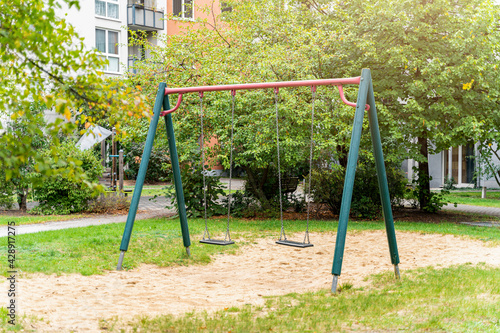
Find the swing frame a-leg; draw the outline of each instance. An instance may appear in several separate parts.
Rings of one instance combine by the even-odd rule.
[[[349,151],[340,212],[338,228],[335,246],[334,260],[332,266],[332,273],[333,277],[332,281],[331,292],[336,293],[338,281],[341,271],[345,246],[346,233],[352,198],[356,168],[357,164],[365,107],[367,104],[370,131],[375,161],[383,214],[389,247],[391,261],[394,266],[396,280],[400,278],[399,271],[399,258],[394,225],[388,185],[384,161],[374,95],[371,77],[371,73],[369,69],[363,69],[361,75],[353,127]]]

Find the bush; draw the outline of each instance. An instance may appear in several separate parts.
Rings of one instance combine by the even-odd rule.
[[[184,194],[185,203],[187,215],[191,217],[204,217],[204,203],[203,176],[200,166],[192,167],[186,164],[181,170],[181,176]],[[219,195],[225,195],[224,188],[220,181],[220,176],[208,175],[210,172],[204,171],[208,173],[205,178],[207,206],[207,216],[220,215],[225,214],[226,211],[223,206],[218,201]],[[178,212],[178,204],[174,185],[165,187],[165,195],[175,206]],[[174,183],[173,174],[172,176],[172,183]]]
[[[88,206],[86,210],[91,213],[96,213],[103,214],[113,212],[119,210],[128,210],[130,206],[130,199],[126,197],[118,195],[115,195],[115,193],[110,193],[110,195],[101,195],[93,199],[88,202]]]
[[[375,218],[381,215],[381,202],[377,176],[374,163],[366,163],[360,162],[356,171],[350,214],[353,216],[367,218]],[[340,212],[344,182],[345,174],[345,170],[342,166],[334,164],[330,169],[313,170],[312,181],[312,193],[315,202],[326,204],[333,214],[339,214]],[[397,204],[404,199],[407,180],[401,171],[393,167],[387,167],[386,170],[388,181],[391,203]]]
[[[420,198],[419,203],[420,209],[426,212],[431,213],[435,213],[448,203],[448,202],[444,196],[450,193],[448,189],[445,186],[442,191],[438,192],[429,192],[427,196],[427,204],[424,206],[422,206],[422,202]],[[429,175],[426,180],[426,176],[417,175],[418,176],[413,182],[413,188],[412,193],[415,198],[419,198],[419,196],[423,191],[421,190],[433,179]],[[453,178],[451,178],[451,182],[447,180],[447,184],[453,185]],[[414,172],[418,172],[418,168],[414,168]]]
[[[244,195],[260,203],[261,210],[269,212],[279,210],[279,181],[277,169],[274,165],[270,165],[266,168],[256,169],[247,169],[247,172],[251,174],[251,178],[248,174],[245,185]],[[292,193],[286,194],[282,191],[282,201],[284,211],[292,206],[297,213],[305,208],[305,198],[299,198]],[[309,173],[305,168],[297,166],[297,167],[289,169],[281,175],[282,189],[286,188],[286,183],[289,182],[300,181],[302,176],[301,172]],[[253,183],[249,179],[254,179]]]
[[[260,210],[261,210],[258,201],[253,198],[247,193],[244,191],[237,191],[232,193],[231,200],[231,216],[236,217],[244,217],[246,218],[255,217]],[[228,202],[229,200],[227,194],[222,200],[223,207],[226,209],[225,214],[227,214]]]
[[[39,202],[39,205],[31,210],[32,213],[43,214],[67,214],[84,211],[87,207],[88,201],[95,197],[93,189],[87,183],[74,181],[71,176],[71,172],[68,172],[47,178],[43,178],[38,174],[33,175],[36,181],[34,185],[34,200]],[[81,151],[75,147],[74,142],[66,142],[56,147],[51,147],[57,150],[57,156],[61,159],[52,161],[53,166],[61,168],[67,167],[64,161],[69,161],[77,164],[81,163],[81,167],[90,183],[97,183],[99,175],[102,175],[104,169],[99,160],[91,150]],[[51,150],[47,149],[41,153],[48,158]]]
[[[146,172],[145,182],[150,183],[167,181],[171,176],[171,164],[168,153],[167,151],[161,148],[153,147],[149,161],[147,173]],[[128,168],[125,172],[128,179],[136,179],[144,149],[145,143],[132,143],[129,148],[129,153],[127,154],[128,164]]]

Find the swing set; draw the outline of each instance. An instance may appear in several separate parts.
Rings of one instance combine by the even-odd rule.
[[[121,244],[117,270],[121,270],[125,252],[128,248],[157,127],[160,117],[164,117],[171,161],[183,242],[189,257],[191,244],[189,231],[172,118],[171,114],[179,108],[184,94],[198,92],[200,100],[200,112],[201,134],[200,143],[203,180],[205,229],[201,243],[216,245],[229,245],[234,243],[230,236],[230,213],[232,195],[231,190],[234,134],[234,114],[236,91],[241,90],[266,89],[274,89],[275,101],[277,158],[281,229],[277,244],[303,248],[313,246],[309,239],[309,223],[311,190],[309,185],[307,205],[307,219],[305,235],[302,242],[294,241],[287,239],[283,222],[282,181],[280,166],[279,125],[278,101],[280,88],[310,86],[312,95],[311,130],[309,166],[312,167],[313,147],[314,112],[317,86],[337,86],[341,99],[345,104],[356,108],[344,183],[332,269],[333,280],[331,290],[335,293],[342,266],[346,235],[352,196],[365,109],[368,114],[369,124],[384,218],[391,260],[394,268],[396,278],[399,278],[399,258],[381,142],[370,70],[363,69],[360,77],[349,78],[277,82],[179,88],[167,88],[165,83],[160,83],[156,97],[153,113],[143,153]],[[232,96],[231,111],[231,125],[228,212],[226,230],[224,239],[212,239],[209,233],[207,219],[207,198],[205,177],[207,172],[205,167],[203,110],[203,100],[204,92],[230,91]],[[360,86],[356,103],[347,102],[342,87],[346,84],[355,84]],[[170,94],[178,94],[177,104],[171,110],[169,98]],[[311,185],[311,171],[308,178]]]

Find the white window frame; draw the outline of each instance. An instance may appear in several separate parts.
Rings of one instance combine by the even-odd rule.
[[[112,30],[109,29],[96,27],[95,30],[96,39],[95,42],[95,48],[100,51],[103,57],[109,60],[112,59],[117,59],[118,63],[117,66],[117,70],[110,70],[109,65],[105,65],[104,71],[111,73],[120,73],[120,31]],[[110,33],[117,33],[117,41],[115,47],[118,53],[109,52],[109,37]],[[105,35],[104,48],[104,52],[98,48],[97,31],[105,31],[104,37]]]
[[[94,10],[96,17],[105,18],[113,20],[119,20],[120,18],[120,9],[119,0],[94,0],[95,9]],[[98,14],[97,11],[97,2],[101,2],[105,4],[105,15]],[[113,17],[109,16],[109,5],[116,5],[117,7],[117,16],[119,17]]]
[[[180,15],[174,17],[178,19],[189,20],[194,20],[194,14],[195,4],[195,0],[172,0],[172,12],[175,16],[174,7],[175,9],[175,2],[180,2],[181,8]],[[190,17],[186,17],[185,13],[186,13],[185,9],[185,5],[187,1],[191,1],[191,15]]]

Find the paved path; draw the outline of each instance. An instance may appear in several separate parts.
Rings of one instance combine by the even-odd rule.
[[[485,215],[494,216],[500,217],[500,208],[490,207],[476,206],[460,204],[457,204],[457,207],[454,207],[454,205],[450,203],[443,207],[443,210],[456,211],[460,212],[473,213]]]
[[[443,210],[471,213],[491,216],[500,217],[500,208],[490,207],[476,206],[460,204],[457,204],[457,207],[450,203],[442,207]],[[484,222],[462,222],[462,224],[472,225],[473,226],[500,227],[500,221],[486,221]]]
[[[127,218],[126,214],[122,215],[100,215],[63,221],[21,225],[16,226],[16,235],[22,234],[64,229],[106,224],[126,222]],[[163,197],[153,200],[149,200],[153,197],[141,197],[139,204],[139,211],[136,216],[136,220],[141,220],[151,218],[158,216],[173,215],[176,211],[165,209],[168,201]],[[4,237],[7,236],[7,227],[3,225],[0,229],[0,237]]]

